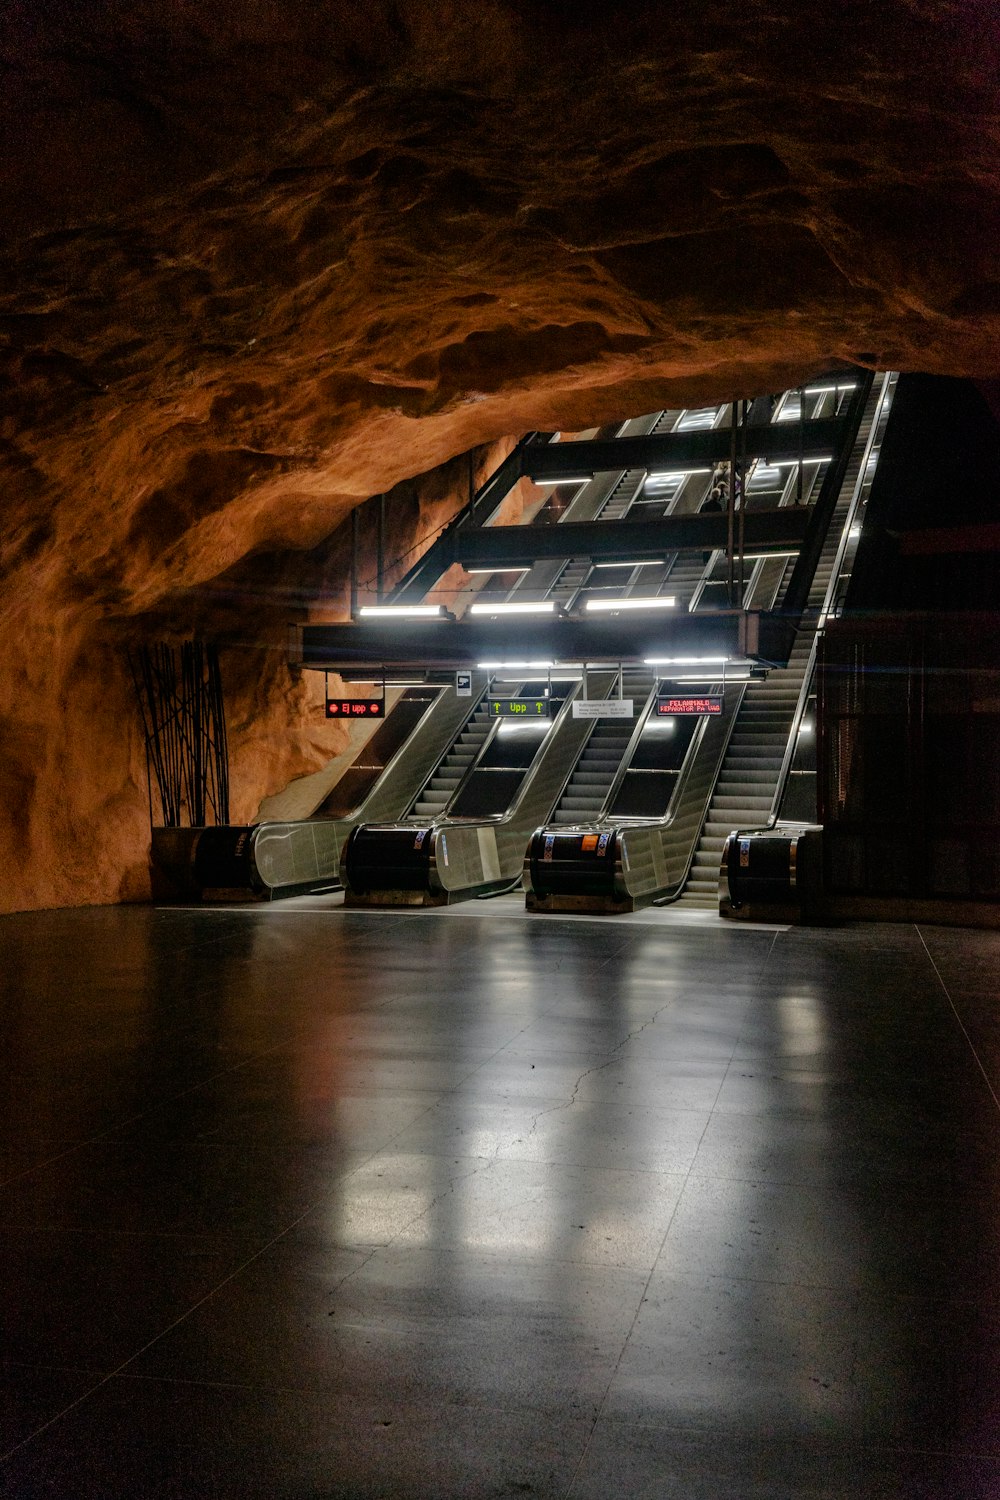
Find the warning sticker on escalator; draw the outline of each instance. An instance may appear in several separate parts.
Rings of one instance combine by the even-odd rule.
[[[417,831],[415,837],[413,846],[415,850],[420,850],[422,847],[428,830],[422,828]]]
[[[598,856],[604,856],[606,853],[611,836],[611,830],[600,833],[597,845],[597,852]]]
[[[543,862],[552,862],[553,858],[554,838],[553,834],[547,834],[544,841]]]
[[[739,864],[740,868],[748,868],[750,863],[750,846],[751,842],[749,838],[741,838],[739,841]]]
[[[582,836],[581,845],[581,852],[592,852],[597,848],[598,842],[598,834],[590,834]]]

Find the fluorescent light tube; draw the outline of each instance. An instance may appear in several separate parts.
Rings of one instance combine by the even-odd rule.
[[[547,670],[555,664],[549,660],[527,660],[523,661],[489,661],[477,663],[477,670],[494,672],[499,671],[522,670]]]
[[[670,674],[669,681],[673,683],[693,683],[719,682],[723,680],[729,684],[749,680],[749,668],[728,669],[724,672],[704,670],[696,673]]]
[[[494,604],[478,602],[469,607],[468,613],[475,615],[498,616],[527,615],[554,615],[557,611],[557,606],[552,600],[544,601],[498,603]]]
[[[471,575],[489,575],[496,573],[517,572],[522,573],[530,570],[531,565],[507,565],[497,564],[489,567],[466,567],[465,571]]]
[[[594,563],[595,569],[626,568],[632,568],[658,565],[662,565],[666,559],[648,559],[640,561],[629,560],[618,562],[607,561]]]
[[[594,476],[590,475],[565,477],[558,476],[548,476],[540,478],[529,476],[533,484],[539,487],[589,483]]]
[[[591,599],[586,601],[585,610],[593,612],[606,612],[632,610],[674,608],[677,600],[673,597],[657,597],[659,598]]]
[[[367,605],[361,607],[358,612],[361,618],[399,619],[410,618],[439,619],[451,618],[443,605]]]
[[[644,659],[644,665],[725,665],[733,659],[720,656],[670,656]]]
[[[799,460],[795,459],[777,460],[772,463],[768,460],[764,459],[764,467],[778,469],[785,467],[797,467]],[[804,455],[803,464],[819,464],[832,462],[832,455],[826,455],[818,456]]]

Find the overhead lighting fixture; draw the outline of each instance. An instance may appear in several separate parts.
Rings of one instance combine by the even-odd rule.
[[[546,476],[539,478],[528,476],[533,484],[539,487],[589,483],[594,476],[589,475],[565,477],[558,476]]]
[[[656,666],[661,665],[725,665],[734,659],[723,656],[666,656],[644,659],[644,665]]]
[[[663,565],[666,560],[662,558],[655,559],[620,561],[608,561],[596,562],[592,565],[597,569],[626,568],[633,568],[657,565]]]
[[[495,603],[473,603],[469,608],[468,613],[475,615],[497,616],[530,615],[546,615],[553,616],[561,611],[553,600],[544,601]]]
[[[805,395],[814,395],[839,392],[844,391],[852,391],[856,389],[856,382],[847,382],[840,384],[816,387],[808,386],[805,389]]]
[[[672,597],[625,599],[590,599],[586,601],[585,609],[590,612],[612,612],[671,608],[676,606],[676,598]]]
[[[531,565],[506,565],[499,564],[488,567],[471,566],[464,569],[471,575],[491,575],[495,573],[523,573],[530,570]]]
[[[647,479],[662,480],[677,480],[692,475],[713,473],[712,467],[686,467],[667,471],[660,471],[652,470],[648,472]]]
[[[796,459],[777,460],[772,463],[765,458],[764,464],[767,468],[778,469],[785,467],[797,467],[800,460]],[[825,455],[817,456],[805,455],[802,461],[806,464],[819,464],[832,462],[832,455]]]
[[[680,674],[671,673],[669,679],[671,683],[701,683],[724,680],[728,683],[742,682],[748,680],[750,676],[749,669],[741,667],[732,669],[728,668],[722,673],[705,670]]]
[[[515,670],[547,670],[555,665],[551,660],[525,660],[523,661],[489,661],[477,663],[477,670],[491,672]]]
[[[372,619],[450,619],[454,618],[443,605],[365,605],[358,610],[359,618]]]

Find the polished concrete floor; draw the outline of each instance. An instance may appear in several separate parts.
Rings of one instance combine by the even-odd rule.
[[[0,918],[3,1135],[0,1144],[0,1493],[14,1497],[276,1497],[282,1500],[568,1497],[572,1500],[1000,1496],[1000,1005],[1000,934],[907,926],[756,930],[666,911],[610,920],[526,916],[515,898],[417,914],[349,912],[331,898],[247,910],[82,910]]]

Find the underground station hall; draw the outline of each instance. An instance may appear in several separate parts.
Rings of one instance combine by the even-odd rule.
[[[1000,27],[987,7],[848,6],[839,18],[774,1],[739,15],[701,0],[686,18],[650,7],[389,7],[145,7],[53,3],[14,11],[5,55],[0,408],[0,853],[0,1497],[36,1500],[1000,1500],[1000,166]]]

